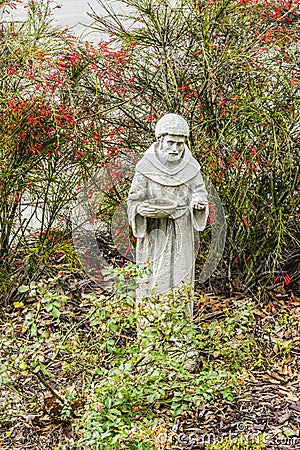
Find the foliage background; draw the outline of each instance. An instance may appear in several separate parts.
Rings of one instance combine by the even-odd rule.
[[[136,22],[127,30],[106,2],[107,17],[93,13],[97,29],[110,33],[110,41],[94,45],[79,41],[51,24],[51,3],[30,1],[25,24],[1,23],[0,124],[0,213],[1,359],[0,370],[2,425],[8,447],[17,439],[20,422],[30,420],[32,427],[58,426],[69,431],[56,441],[59,449],[104,448],[154,448],[157,436],[175,420],[217,405],[231,404],[256,375],[298,383],[299,304],[296,297],[299,287],[299,7],[297,1],[267,0],[180,0],[173,6],[166,1],[126,0],[124,4],[135,11]],[[225,252],[216,272],[205,286],[197,286],[194,300],[197,313],[194,322],[186,316],[185,303],[192,293],[175,290],[164,297],[152,299],[151,314],[155,317],[141,339],[137,336],[136,323],[150,313],[148,304],[138,312],[134,305],[135,283],[144,270],[133,265],[113,268],[112,275],[116,282],[113,292],[105,294],[84,275],[72,244],[70,212],[83,191],[87,180],[94,179],[108,167],[110,179],[100,180],[97,215],[91,218],[92,223],[98,219],[109,225],[116,208],[126,197],[131,180],[124,171],[128,158],[141,156],[152,142],[155,120],[168,111],[186,116],[192,130],[189,145],[221,198],[226,211],[228,231]],[[204,290],[229,293],[238,289],[247,293],[227,299],[201,295]],[[209,249],[210,227],[209,223],[203,238],[199,266]],[[198,355],[193,373],[185,367],[192,346]],[[110,254],[114,266],[123,266],[125,260]],[[31,220],[38,212],[41,226],[32,228]],[[109,232],[104,243],[108,253],[112,251]],[[29,216],[24,216],[26,201],[31,205]],[[211,210],[210,222],[219,216]],[[6,8],[14,7],[12,2],[4,2]],[[94,188],[87,197],[94,198]]]
[[[113,42],[124,50],[126,55],[113,67],[115,84],[111,92],[105,92],[108,101],[116,107],[112,115],[116,128],[121,123],[128,138],[124,141],[125,147],[144,149],[149,145],[149,128],[163,113],[178,112],[188,119],[192,130],[190,144],[205,173],[216,187],[226,210],[228,223],[227,246],[220,272],[227,287],[251,287],[268,283],[274,274],[284,276],[294,262],[293,258],[299,244],[299,12],[298,2],[240,1],[184,1],[171,5],[167,2],[141,1],[129,1],[123,2],[135,11],[135,26],[126,30],[107,7],[109,18],[93,16],[98,22],[100,31],[114,30]]]
[[[166,112],[176,112],[186,117],[192,130],[190,145],[202,168],[216,188],[225,208],[228,226],[226,251],[215,277],[221,289],[252,289],[269,284],[276,278],[282,281],[287,274],[291,278],[298,264],[299,224],[299,12],[298,2],[242,1],[224,0],[215,2],[182,0],[172,6],[166,1],[127,0],[123,3],[135,11],[135,25],[126,30],[106,2],[107,17],[93,16],[99,30],[110,34],[111,42],[92,47],[50,27],[51,5],[30,1],[28,20],[22,25],[2,25],[1,63],[3,68],[1,83],[1,157],[1,228],[2,282],[3,286],[23,272],[29,280],[45,271],[50,254],[71,251],[63,248],[55,237],[59,228],[65,237],[70,230],[63,219],[87,177],[97,173],[110,159],[131,154],[141,155],[153,140],[153,127],[157,119]],[[130,180],[123,186],[105,186],[105,202],[99,205],[99,215],[109,223],[115,207],[126,195]],[[42,218],[33,246],[28,241],[28,221],[19,221],[23,200],[29,200],[36,210],[40,207]]]

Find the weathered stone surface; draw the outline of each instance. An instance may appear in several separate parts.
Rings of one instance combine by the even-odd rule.
[[[153,287],[159,294],[184,283],[193,286],[195,267],[195,259],[198,247],[199,233],[205,228],[208,215],[207,192],[200,171],[199,163],[195,160],[185,142],[189,132],[188,125],[182,117],[174,114],[167,114],[158,121],[156,128],[156,135],[157,141],[146,151],[144,156],[137,165],[128,198],[128,217],[134,235],[137,239],[136,257],[137,263],[142,264],[148,261],[152,270],[152,274],[148,279],[143,281],[138,297],[147,296]]]

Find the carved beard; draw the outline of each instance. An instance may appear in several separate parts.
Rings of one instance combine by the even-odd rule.
[[[168,151],[162,151],[163,140],[159,141],[158,150],[157,148],[156,154],[160,162],[165,165],[170,165],[168,164],[174,165],[174,164],[179,162],[184,156],[184,149],[183,147],[182,151],[177,154],[173,153],[171,153],[171,149],[168,153]]]

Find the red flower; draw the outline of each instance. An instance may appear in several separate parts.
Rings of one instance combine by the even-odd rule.
[[[290,284],[291,280],[291,278],[288,273],[284,276],[283,280],[284,278],[284,283],[282,283],[286,286],[288,286]]]
[[[297,88],[298,86],[297,82],[293,79],[292,78],[291,83],[294,88]]]

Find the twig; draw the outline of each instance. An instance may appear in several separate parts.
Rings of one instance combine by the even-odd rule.
[[[64,398],[60,396],[57,391],[52,388],[49,384],[40,374],[40,372],[36,372],[38,373],[34,373],[38,379],[53,395],[55,397],[59,400],[60,403],[65,404],[65,402]]]

